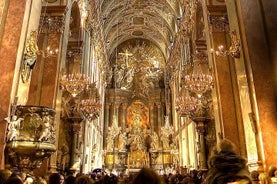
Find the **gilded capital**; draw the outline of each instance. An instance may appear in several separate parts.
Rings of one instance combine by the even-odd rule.
[[[210,15],[209,18],[209,22],[210,28],[212,32],[228,32],[229,30],[229,22],[227,16],[221,15],[222,16],[214,15]]]
[[[41,28],[40,32],[43,33],[62,33],[64,29],[65,24],[64,26],[65,19],[64,21],[64,16],[51,16],[47,17],[41,17],[40,19],[40,23],[39,27]]]

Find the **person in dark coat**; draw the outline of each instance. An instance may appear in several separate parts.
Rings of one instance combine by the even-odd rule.
[[[137,174],[134,179],[132,183],[133,184],[162,184],[162,181],[159,175],[153,170],[149,168],[142,168]]]
[[[209,165],[210,167],[207,174],[206,180],[206,184],[224,184],[233,182],[244,181],[243,183],[249,184],[253,184],[251,179],[250,174],[246,165],[246,160],[242,157],[239,155],[235,153],[235,146],[231,141],[227,139],[223,139],[220,143],[218,147],[214,152],[214,154],[210,157],[209,161]]]

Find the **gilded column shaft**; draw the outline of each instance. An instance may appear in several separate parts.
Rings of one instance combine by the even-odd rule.
[[[157,123],[158,127],[157,125],[158,131],[158,135],[161,135],[160,128],[161,130],[161,122],[162,124],[161,120],[162,116],[161,118],[162,115],[161,110],[161,105],[159,102],[157,105]]]
[[[150,115],[149,113],[150,118],[149,121],[151,122],[149,122],[151,130],[152,133],[154,130],[155,125],[154,124],[154,103],[153,103],[151,104],[150,105],[150,113],[149,111]]]
[[[122,116],[121,122],[122,120],[122,127],[124,131],[126,128],[126,121],[127,107],[127,103],[123,103],[122,106],[122,114],[121,118]]]

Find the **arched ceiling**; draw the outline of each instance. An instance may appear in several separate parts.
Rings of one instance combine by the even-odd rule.
[[[103,0],[101,6],[101,10],[103,22],[103,33],[107,43],[107,49],[109,58],[117,46],[119,46],[122,43],[132,39],[144,39],[148,40],[160,48],[165,58],[168,56],[167,49],[172,41],[177,30],[178,19],[180,16],[180,10],[179,5],[177,0]]]

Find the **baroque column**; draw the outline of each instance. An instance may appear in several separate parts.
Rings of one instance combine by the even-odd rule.
[[[14,95],[13,86],[14,77],[20,66],[21,58],[22,57],[17,57],[17,53],[23,54],[24,40],[20,41],[22,35],[19,33],[26,33],[28,21],[26,21],[25,16],[30,18],[30,11],[31,5],[30,1],[24,0],[14,0],[12,1],[5,1],[2,14],[3,12],[2,20],[0,38],[1,36],[0,45],[1,45],[0,50],[1,74],[0,79],[1,83],[0,88],[1,92],[0,101],[0,160],[0,169],[4,169],[4,151],[5,147],[6,127],[6,123],[4,119],[9,116],[10,112],[10,105],[14,100],[12,95]],[[16,59],[20,58],[20,60]]]
[[[82,118],[78,117],[73,117],[69,118],[69,122],[70,121],[73,135],[71,151],[71,168],[79,161],[80,161],[79,159],[80,155],[79,155],[82,150],[78,150],[80,149],[78,143],[78,137],[80,132],[81,126],[81,124],[80,124],[83,120]]]
[[[163,118],[162,115],[161,110],[162,106],[160,102],[158,102],[157,104],[156,102],[157,112],[157,123],[158,127],[157,125],[158,131],[158,135],[161,135],[161,133],[160,129],[162,125],[161,122],[162,124],[161,119]]]
[[[150,106],[149,117],[150,117],[149,120],[151,122],[149,122],[151,130],[152,133],[154,130],[154,125],[155,127],[154,122],[154,103],[152,102],[150,102],[149,108]]]
[[[105,109],[104,113],[105,113],[104,119],[105,117],[105,122],[104,127],[105,125],[104,129],[105,131],[104,133],[104,137],[107,137],[108,133],[107,131],[110,124],[110,105],[111,104],[107,103],[105,105]],[[106,141],[103,142],[105,142],[104,149],[106,146]]]
[[[29,95],[28,104],[33,104],[54,107],[58,87],[59,72],[58,74],[60,64],[59,59],[60,54],[56,54],[56,49],[61,51],[61,39],[62,33],[64,29],[64,15],[65,7],[53,7],[43,7],[42,12],[44,13],[46,8],[46,15],[42,14],[39,27],[38,44],[39,48],[42,48],[43,52],[38,59],[36,65],[33,69]],[[52,9],[55,9],[56,14],[52,16],[51,12],[55,10]],[[49,54],[51,50],[54,54]]]
[[[213,69],[215,73],[215,85],[216,93],[213,93],[214,99],[214,108],[219,110],[214,113],[218,115],[215,118],[217,132],[222,132],[224,136],[229,139],[237,145],[243,148],[243,135],[241,123],[240,112],[238,106],[238,98],[237,89],[238,87],[235,81],[235,77],[234,62],[232,58],[227,56],[223,56],[217,57],[214,53],[210,59],[210,61]],[[229,32],[229,22],[226,7],[223,3],[222,5],[207,5],[207,8],[202,8],[206,11],[204,14],[206,27],[208,28],[206,33],[207,37],[207,42],[210,43],[210,47],[216,50],[222,44],[224,48],[228,48]],[[228,130],[238,130],[237,134],[240,136],[233,136],[234,132]],[[241,149],[243,155],[245,154],[245,150]],[[221,99],[219,104],[219,100],[215,100],[215,99]]]
[[[126,118],[127,112],[127,106],[128,104],[127,103],[123,103],[122,105],[121,118],[122,124],[121,125],[123,130],[127,129],[126,128],[126,120],[127,116]]]

